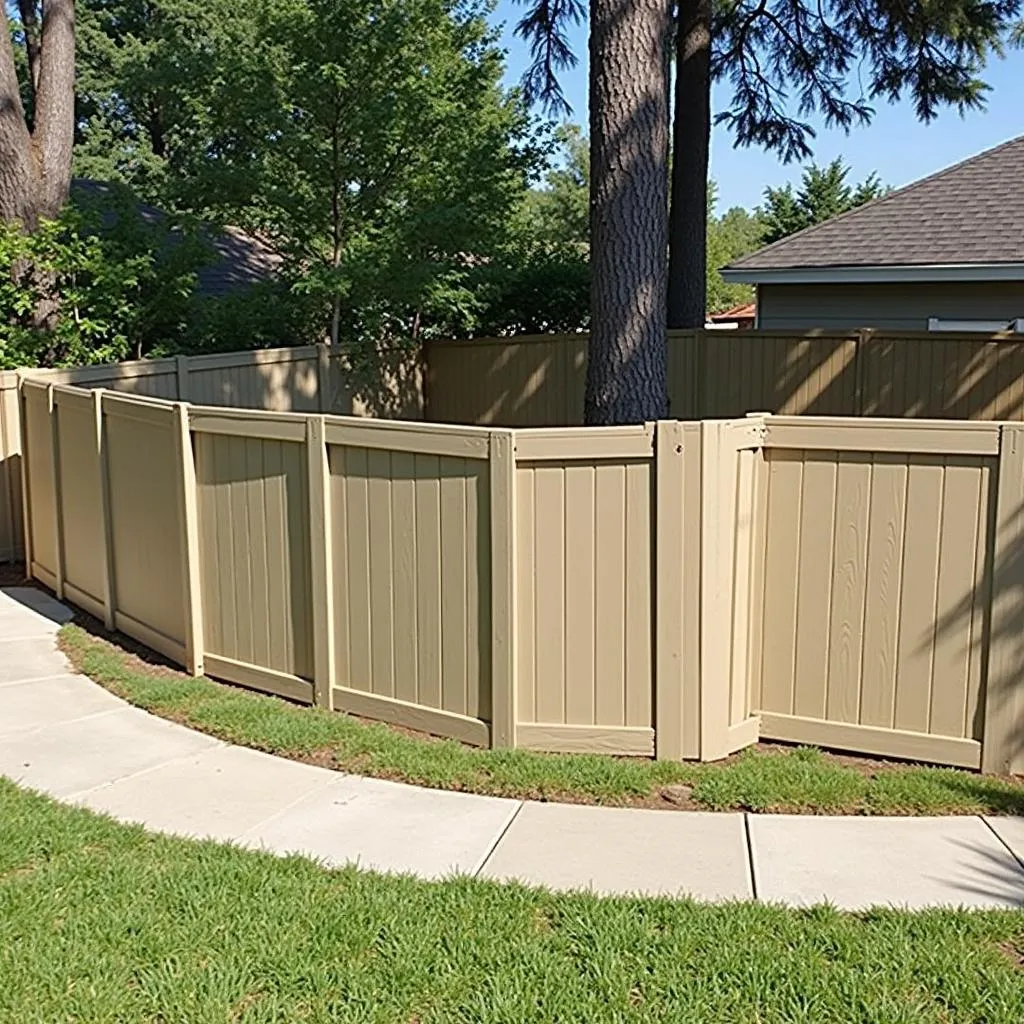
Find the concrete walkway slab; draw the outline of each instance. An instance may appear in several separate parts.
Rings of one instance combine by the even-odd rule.
[[[875,905],[1005,907],[1024,905],[1024,853],[1024,818],[826,818],[692,813],[525,803],[347,776],[226,744],[128,706],[84,677],[72,674],[52,634],[71,612],[33,588],[7,588],[0,593],[0,774],[33,788],[161,831],[227,840],[280,853],[298,852],[330,863],[437,878],[456,872],[523,881],[561,890],[590,889],[598,892],[687,895],[706,900],[754,898],[800,906],[827,901],[842,908],[861,909]]]
[[[125,703],[96,684],[80,676],[69,674],[0,686],[0,736],[46,727],[94,715],[125,709]]]
[[[74,801],[90,808],[159,831],[185,836],[233,840],[338,779],[337,772],[289,761],[242,747],[221,746],[183,760],[177,760],[76,795]]]
[[[1024,865],[1024,817],[1014,816],[989,816],[984,819],[988,825],[1011,851],[1020,863]]]
[[[0,746],[0,773],[19,783],[62,798],[110,782],[174,759],[188,757],[222,744],[218,740],[196,733],[133,708],[124,707],[112,712],[5,737]]]
[[[803,907],[828,902],[842,909],[858,910],[878,906],[897,906],[915,909],[933,906],[961,906],[979,908],[1018,907],[1024,905],[1024,871],[979,817],[889,818],[762,816],[749,816],[756,893],[761,900]]]
[[[603,894],[687,895],[702,900],[743,899],[752,897],[743,816],[739,814],[681,813],[662,811],[529,803],[524,806],[481,872],[486,877],[504,880],[512,879],[560,890],[590,889]]]
[[[73,612],[59,601],[39,589],[32,587],[0,587],[0,639],[17,639],[56,634],[60,626],[72,620]]]
[[[242,836],[242,843],[283,853],[301,852],[335,866],[355,864],[362,868],[394,873],[410,873],[425,878],[442,878],[457,873],[475,874],[519,806],[517,801],[411,787],[397,783],[343,775],[334,782]]]
[[[68,662],[62,653],[57,649],[51,635],[13,640],[0,638],[0,670],[3,680],[2,685],[68,674]]]

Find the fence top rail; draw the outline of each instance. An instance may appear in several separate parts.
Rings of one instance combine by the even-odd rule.
[[[530,461],[590,459],[641,459],[653,457],[654,449],[655,423],[637,425],[598,427],[542,428],[519,429],[515,431],[514,448],[516,461]]]
[[[58,396],[66,396],[74,399],[89,398],[95,389],[84,388],[68,384],[58,384],[56,383],[52,385],[54,395],[56,400]]]
[[[190,372],[222,368],[256,365],[273,365],[285,362],[293,362],[314,359],[322,346],[316,345],[301,346],[266,349],[259,349],[225,353],[216,353],[187,357]]]
[[[512,431],[442,424],[367,419],[359,417],[325,416],[325,437],[328,444],[398,451],[416,454],[447,456],[472,459],[488,459],[490,454],[491,439],[494,434],[512,435]]]
[[[1024,343],[1024,335],[1010,331],[988,332],[930,332],[925,330],[876,328],[865,327],[833,330],[817,328],[801,329],[761,329],[734,331],[725,331],[717,329],[671,329],[666,333],[670,342],[699,337],[711,344],[730,341],[789,340],[829,343],[862,341],[876,344],[888,341],[906,341],[994,343]],[[533,334],[435,339],[424,344],[429,349],[488,347],[540,343],[552,343],[589,340],[589,331],[565,333]]]
[[[818,450],[873,451],[871,452],[994,456],[999,454],[1002,423],[996,422],[949,420],[935,420],[794,416],[771,416],[763,417],[764,430],[763,447]]]

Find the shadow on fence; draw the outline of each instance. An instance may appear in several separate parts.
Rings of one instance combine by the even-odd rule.
[[[1024,417],[1024,341],[1013,335],[873,333],[795,335],[776,332],[670,331],[668,357],[671,416],[681,419],[730,418],[752,412],[805,415],[907,417],[1021,421]],[[431,343],[427,346],[428,418],[440,421],[517,426],[567,426],[581,424],[588,338],[586,334]]]

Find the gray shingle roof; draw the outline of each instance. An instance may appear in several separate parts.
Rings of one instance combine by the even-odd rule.
[[[245,290],[251,286],[274,277],[279,272],[282,262],[281,257],[260,240],[235,227],[229,226],[219,230],[208,225],[204,230],[207,240],[212,251],[210,261],[197,270],[197,286],[200,294],[210,297],[220,297]],[[89,179],[74,179],[71,186],[72,197],[98,205],[102,211],[104,225],[115,215],[113,203],[118,193],[119,186]],[[166,214],[157,208],[137,200],[132,200],[141,219],[148,224],[157,224],[166,220]],[[108,208],[104,205],[108,202],[112,205]]]
[[[857,208],[785,238],[731,264],[730,269],[747,271],[797,268],[1024,263],[1024,135]]]

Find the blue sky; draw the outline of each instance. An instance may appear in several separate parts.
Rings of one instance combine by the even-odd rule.
[[[928,126],[918,123],[910,106],[878,104],[872,125],[853,129],[849,136],[840,131],[820,131],[814,145],[816,162],[825,163],[840,155],[852,167],[851,179],[857,181],[875,171],[886,185],[901,186],[997,144],[1024,133],[1024,51],[1013,51],[1006,59],[992,63],[984,76],[992,87],[985,112],[968,114],[963,120],[955,111],[944,112]],[[776,157],[755,148],[735,149],[727,131],[716,127],[712,141],[712,175],[719,187],[719,212],[732,205],[754,206],[760,203],[764,188],[800,177],[798,165],[783,166]],[[517,82],[530,57],[524,44],[513,36],[513,28],[524,9],[512,0],[500,0],[492,20],[497,24],[504,23],[503,44],[508,52],[508,81]],[[587,87],[586,56],[587,34],[585,25],[577,26],[570,37],[581,63],[563,77],[563,88],[574,109],[573,119],[585,125]]]

